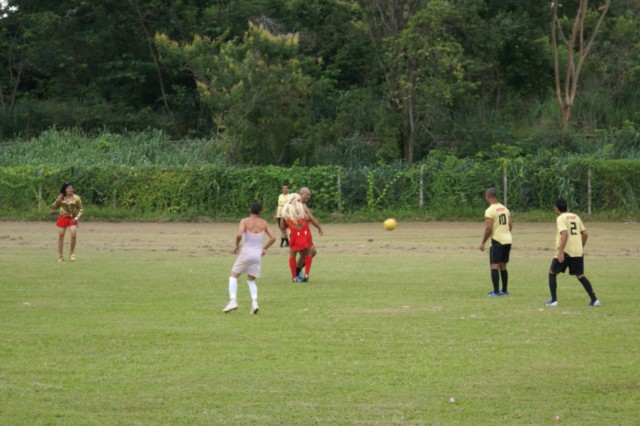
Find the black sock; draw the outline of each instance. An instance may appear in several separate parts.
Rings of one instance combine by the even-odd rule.
[[[285,246],[286,247],[290,246],[289,245],[289,240],[288,238],[284,238]]]
[[[495,294],[499,292],[499,281],[500,275],[498,270],[496,269],[491,269],[491,277],[494,290]]]
[[[301,267],[296,267],[296,274],[299,275],[301,273],[302,269]]]
[[[282,238],[281,237],[280,247],[283,247],[284,241],[286,239]]]
[[[551,295],[551,301],[557,301],[557,279],[556,275],[552,274],[549,274],[549,287]]]
[[[583,277],[579,279],[579,280],[590,297],[592,302],[593,301],[597,300],[597,298],[594,292],[591,284],[589,280],[584,276]]]
[[[500,274],[502,283],[502,292],[507,292],[508,284],[508,273],[506,269],[504,270],[500,270]]]

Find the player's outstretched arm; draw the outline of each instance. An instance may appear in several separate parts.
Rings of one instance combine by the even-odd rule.
[[[320,237],[321,236],[323,236],[323,230],[319,223],[313,215],[310,210],[306,205],[303,205],[306,214],[309,222],[310,222],[318,229]]]
[[[269,248],[273,245],[276,240],[275,236],[269,225],[267,223],[265,230],[266,234],[268,235],[269,239],[263,248],[263,256]]]

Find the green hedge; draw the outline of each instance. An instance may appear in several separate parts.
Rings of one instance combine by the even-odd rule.
[[[132,215],[155,216],[214,217],[242,215],[252,201],[262,202],[267,212],[274,210],[281,185],[286,182],[294,191],[303,186],[311,187],[313,194],[311,205],[321,214],[336,212],[389,211],[450,211],[461,217],[472,216],[484,208],[483,193],[488,186],[495,186],[502,195],[504,171],[508,180],[509,207],[516,211],[546,210],[557,196],[566,196],[572,209],[586,211],[588,203],[588,174],[591,169],[592,204],[594,211],[613,210],[638,211],[637,195],[640,191],[640,160],[592,160],[581,158],[556,158],[545,156],[510,159],[462,159],[442,153],[434,153],[424,162],[410,167],[400,164],[345,169],[333,166],[280,168],[274,166],[242,168],[217,165],[183,167],[73,166],[58,168],[47,166],[0,167],[0,205],[3,212],[31,212],[37,209],[45,209],[53,201],[62,181],[72,181],[77,192],[92,209],[98,208],[130,211]]]

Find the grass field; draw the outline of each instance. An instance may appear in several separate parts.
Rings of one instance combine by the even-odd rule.
[[[640,417],[640,224],[586,223],[590,234],[585,269],[603,306],[589,309],[586,293],[574,277],[559,276],[559,307],[547,309],[547,272],[553,251],[555,223],[515,224],[508,297],[487,298],[490,285],[487,254],[478,250],[483,223],[401,223],[395,232],[385,232],[380,224],[326,224],[324,237],[315,237],[319,252],[308,284],[290,283],[285,250],[274,246],[263,260],[263,275],[258,281],[261,313],[249,316],[250,300],[244,277],[239,280],[239,309],[227,315],[221,312],[227,301],[227,277],[235,256],[231,255],[236,226],[231,224],[143,224],[81,223],[75,262],[56,263],[56,231],[54,223],[0,222],[0,425],[103,424],[418,425],[556,424],[595,425],[638,425]]]

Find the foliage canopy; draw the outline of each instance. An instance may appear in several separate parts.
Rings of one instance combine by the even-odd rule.
[[[640,125],[640,54],[640,6],[633,0],[613,1],[583,62],[570,120],[563,123],[554,91],[554,62],[551,23],[552,16],[565,32],[585,0],[559,3],[481,0],[405,0],[390,2],[379,0],[261,0],[179,1],[141,0],[88,2],[80,1],[8,0],[0,13],[0,50],[4,52],[0,77],[0,138],[26,139],[52,127],[117,132],[159,129],[177,139],[212,140],[222,160],[241,164],[314,165],[331,161],[367,163],[403,160],[408,164],[423,160],[432,149],[453,149],[459,156],[472,156],[498,143],[517,146],[532,154],[539,145],[576,150],[597,138],[604,145],[628,124]],[[606,0],[589,1],[589,13],[584,15],[586,29],[592,29]],[[559,64],[565,64],[571,47],[559,46]]]

